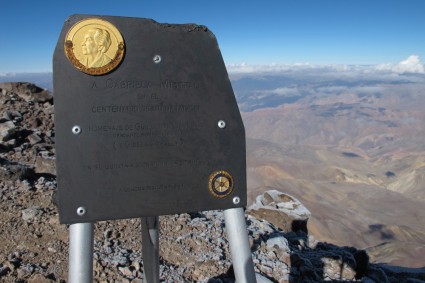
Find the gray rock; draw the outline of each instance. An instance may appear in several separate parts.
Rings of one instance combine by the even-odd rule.
[[[297,231],[302,231],[307,233],[307,222],[311,214],[310,212],[300,201],[293,197],[277,190],[270,190],[258,196],[253,204],[247,208],[247,213],[257,218],[266,220],[267,221],[286,232]]]
[[[136,260],[132,262],[132,265],[135,269],[137,271],[141,270],[141,266],[139,261]]]
[[[42,142],[42,138],[39,135],[35,133],[32,134],[27,137],[30,144],[32,145]]]
[[[31,167],[27,166],[29,165],[22,164],[15,162],[11,162],[8,160],[0,158],[0,178],[4,180],[14,181],[18,180],[22,180],[33,177],[34,172]]]
[[[42,158],[47,159],[51,159],[53,155],[50,151],[46,150],[42,150],[44,151],[41,151],[38,153]]]
[[[40,209],[36,207],[31,207],[33,208],[29,208],[22,210],[22,218],[24,221],[28,221],[33,219],[39,215],[40,213],[41,215],[41,211]]]
[[[7,122],[0,123],[0,141],[6,141],[16,132],[16,128],[15,124],[11,121],[5,121]]]
[[[26,180],[24,180],[20,182],[19,187],[21,190],[26,191],[30,191],[32,188],[31,184]]]
[[[356,271],[348,264],[340,259],[326,258],[322,258],[323,266],[323,270],[324,272],[330,279],[335,280],[342,278],[353,280],[355,279]]]
[[[4,276],[12,270],[7,266],[3,266],[1,267],[0,268],[0,277]]]
[[[129,259],[127,257],[120,255],[116,255],[109,259],[109,258],[105,260],[107,261],[113,266],[125,266],[129,265]]]
[[[53,137],[53,131],[51,130],[49,130],[45,132],[46,136],[49,137]]]
[[[16,139],[11,139],[7,141],[0,141],[0,152],[6,152],[10,151],[10,149],[14,148],[16,145]],[[15,154],[17,151],[18,150],[15,150]]]
[[[54,106],[52,105],[48,105],[50,106],[45,107],[43,111],[48,115],[50,115],[54,114]]]
[[[55,159],[49,158],[44,158],[40,156],[37,156],[35,163],[35,173],[42,174],[47,174],[56,175],[56,166]]]
[[[2,117],[0,117],[0,123],[2,123],[8,121],[21,121],[22,119],[22,114],[18,111],[11,110],[7,110],[6,112],[5,110]]]
[[[282,235],[283,236],[277,237],[269,238],[266,243],[267,249],[270,250],[279,249],[282,251],[289,251],[289,247],[287,239]]]
[[[133,277],[133,271],[129,268],[131,267],[125,266],[127,267],[118,267],[118,269],[124,276],[129,277]]]

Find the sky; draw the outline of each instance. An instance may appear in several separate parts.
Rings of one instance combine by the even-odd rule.
[[[193,23],[205,25],[216,35],[226,65],[231,66],[249,65],[310,64],[345,64],[349,65],[396,64],[406,60],[412,55],[416,61],[425,60],[425,1],[421,0],[274,0],[267,1],[241,0],[232,1],[172,0],[167,1],[127,0],[120,1],[100,0],[83,1],[79,0],[57,0],[53,1],[15,0],[17,1],[2,1],[0,23],[0,73],[17,72],[50,72],[52,68],[52,55],[64,21],[72,14],[90,14],[150,18],[162,23]]]

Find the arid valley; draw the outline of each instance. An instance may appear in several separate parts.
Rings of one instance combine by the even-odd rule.
[[[425,265],[425,155],[424,141],[425,137],[425,78],[423,74],[401,74],[388,70],[379,70],[366,67],[350,67],[344,70],[331,67],[321,69],[300,66],[300,68],[271,73],[266,71],[255,75],[241,73],[232,75],[234,89],[242,110],[247,134],[248,174],[249,193],[251,198],[268,188],[277,188],[296,197],[311,210],[313,216],[309,223],[309,230],[318,240],[366,249],[374,261],[403,266],[420,267]]]

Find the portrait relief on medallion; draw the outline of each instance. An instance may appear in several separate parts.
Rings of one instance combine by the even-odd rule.
[[[100,75],[108,73],[115,69],[121,62],[124,56],[124,42],[120,33],[116,27],[110,23],[104,20],[93,18],[89,18],[81,21],[72,26],[66,37],[64,46],[66,55],[69,60],[76,68],[85,73],[93,75]]]
[[[102,67],[110,63],[112,60],[106,53],[109,48],[111,44],[110,36],[108,31],[104,29],[95,28],[88,30],[84,37],[84,41],[82,45],[82,52],[86,57],[86,61],[84,65],[90,68],[95,68]]]

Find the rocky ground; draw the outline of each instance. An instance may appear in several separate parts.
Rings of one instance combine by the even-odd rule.
[[[53,98],[49,92],[27,83],[0,83],[0,92],[0,275],[0,282],[67,282],[68,227],[58,223],[58,212],[54,203],[56,187],[53,115],[54,115]],[[349,247],[341,247],[315,241],[313,236],[308,234],[307,225],[309,211],[296,199],[277,190],[270,190],[257,198],[254,204],[247,209],[247,219],[249,238],[256,272],[260,275],[263,282],[317,282],[325,281],[346,282],[425,282],[425,271],[421,269],[410,269],[371,264],[366,252]],[[162,282],[234,282],[230,256],[222,213],[218,211],[208,211],[194,214],[183,214],[160,217],[160,257]],[[94,282],[143,282],[143,260],[141,256],[140,219],[100,222],[95,224]]]

